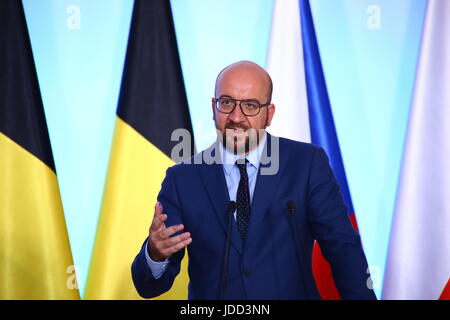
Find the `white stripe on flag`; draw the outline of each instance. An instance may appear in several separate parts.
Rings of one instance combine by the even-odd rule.
[[[298,0],[276,0],[274,6],[271,31],[267,66],[267,70],[271,76],[274,84],[273,98],[272,100],[276,107],[275,114],[271,125],[267,130],[274,135],[288,138],[299,141],[310,142],[310,134],[306,88],[305,81],[300,19],[299,4]]]
[[[450,1],[429,0],[424,28],[412,107],[411,111],[392,229],[382,299],[438,299],[442,292],[450,276],[450,89]]]

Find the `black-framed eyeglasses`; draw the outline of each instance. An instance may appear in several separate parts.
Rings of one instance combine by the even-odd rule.
[[[246,116],[254,116],[258,115],[262,107],[267,107],[271,103],[261,104],[256,100],[248,99],[250,100],[239,100],[233,99],[229,97],[221,97],[219,98],[214,98],[216,109],[220,112],[227,114],[232,113],[238,104],[241,109],[242,113]]]

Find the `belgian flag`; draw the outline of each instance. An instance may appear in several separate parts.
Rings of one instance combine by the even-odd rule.
[[[79,299],[71,254],[47,127],[23,9],[22,1],[14,0],[1,0],[0,5],[0,230],[0,299]]]
[[[192,129],[178,52],[171,9],[169,0],[135,0],[117,113],[117,117],[106,184],[101,212],[85,295],[85,299],[139,299],[131,278],[131,264],[147,236],[159,190],[167,168],[175,163],[170,158],[171,151],[176,142],[170,141],[173,130],[181,128],[187,129],[192,134]],[[185,257],[181,271],[171,290],[159,298],[166,299],[186,299],[188,281]]]

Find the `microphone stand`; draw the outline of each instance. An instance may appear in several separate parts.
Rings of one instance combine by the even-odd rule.
[[[297,224],[295,220],[296,210],[296,203],[291,200],[287,202],[288,215],[291,232],[294,239],[293,240],[295,246],[296,252],[296,256],[298,263],[299,268],[301,269],[304,280],[304,291],[306,300],[309,300],[309,291],[307,287],[309,281],[306,272],[302,266],[300,256],[300,252],[303,252],[303,257],[306,265],[307,262],[306,250],[303,242],[299,236],[298,228]],[[299,248],[298,242],[301,242],[303,248]]]
[[[231,200],[228,204],[227,213],[228,223],[227,228],[227,232],[226,245],[222,273],[222,280],[220,296],[220,300],[224,300],[226,295],[228,278],[228,268],[230,251],[231,239],[231,234],[232,218],[233,214],[236,209],[236,202]]]

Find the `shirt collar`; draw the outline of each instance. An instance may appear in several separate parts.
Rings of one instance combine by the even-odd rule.
[[[267,135],[265,131],[257,147],[250,152],[245,158],[247,159],[249,164],[256,168],[257,171],[259,168],[263,150],[266,143],[266,137]],[[235,165],[236,161],[242,157],[231,152],[227,149],[220,143],[219,149],[221,153],[221,157],[223,166],[228,176]]]

